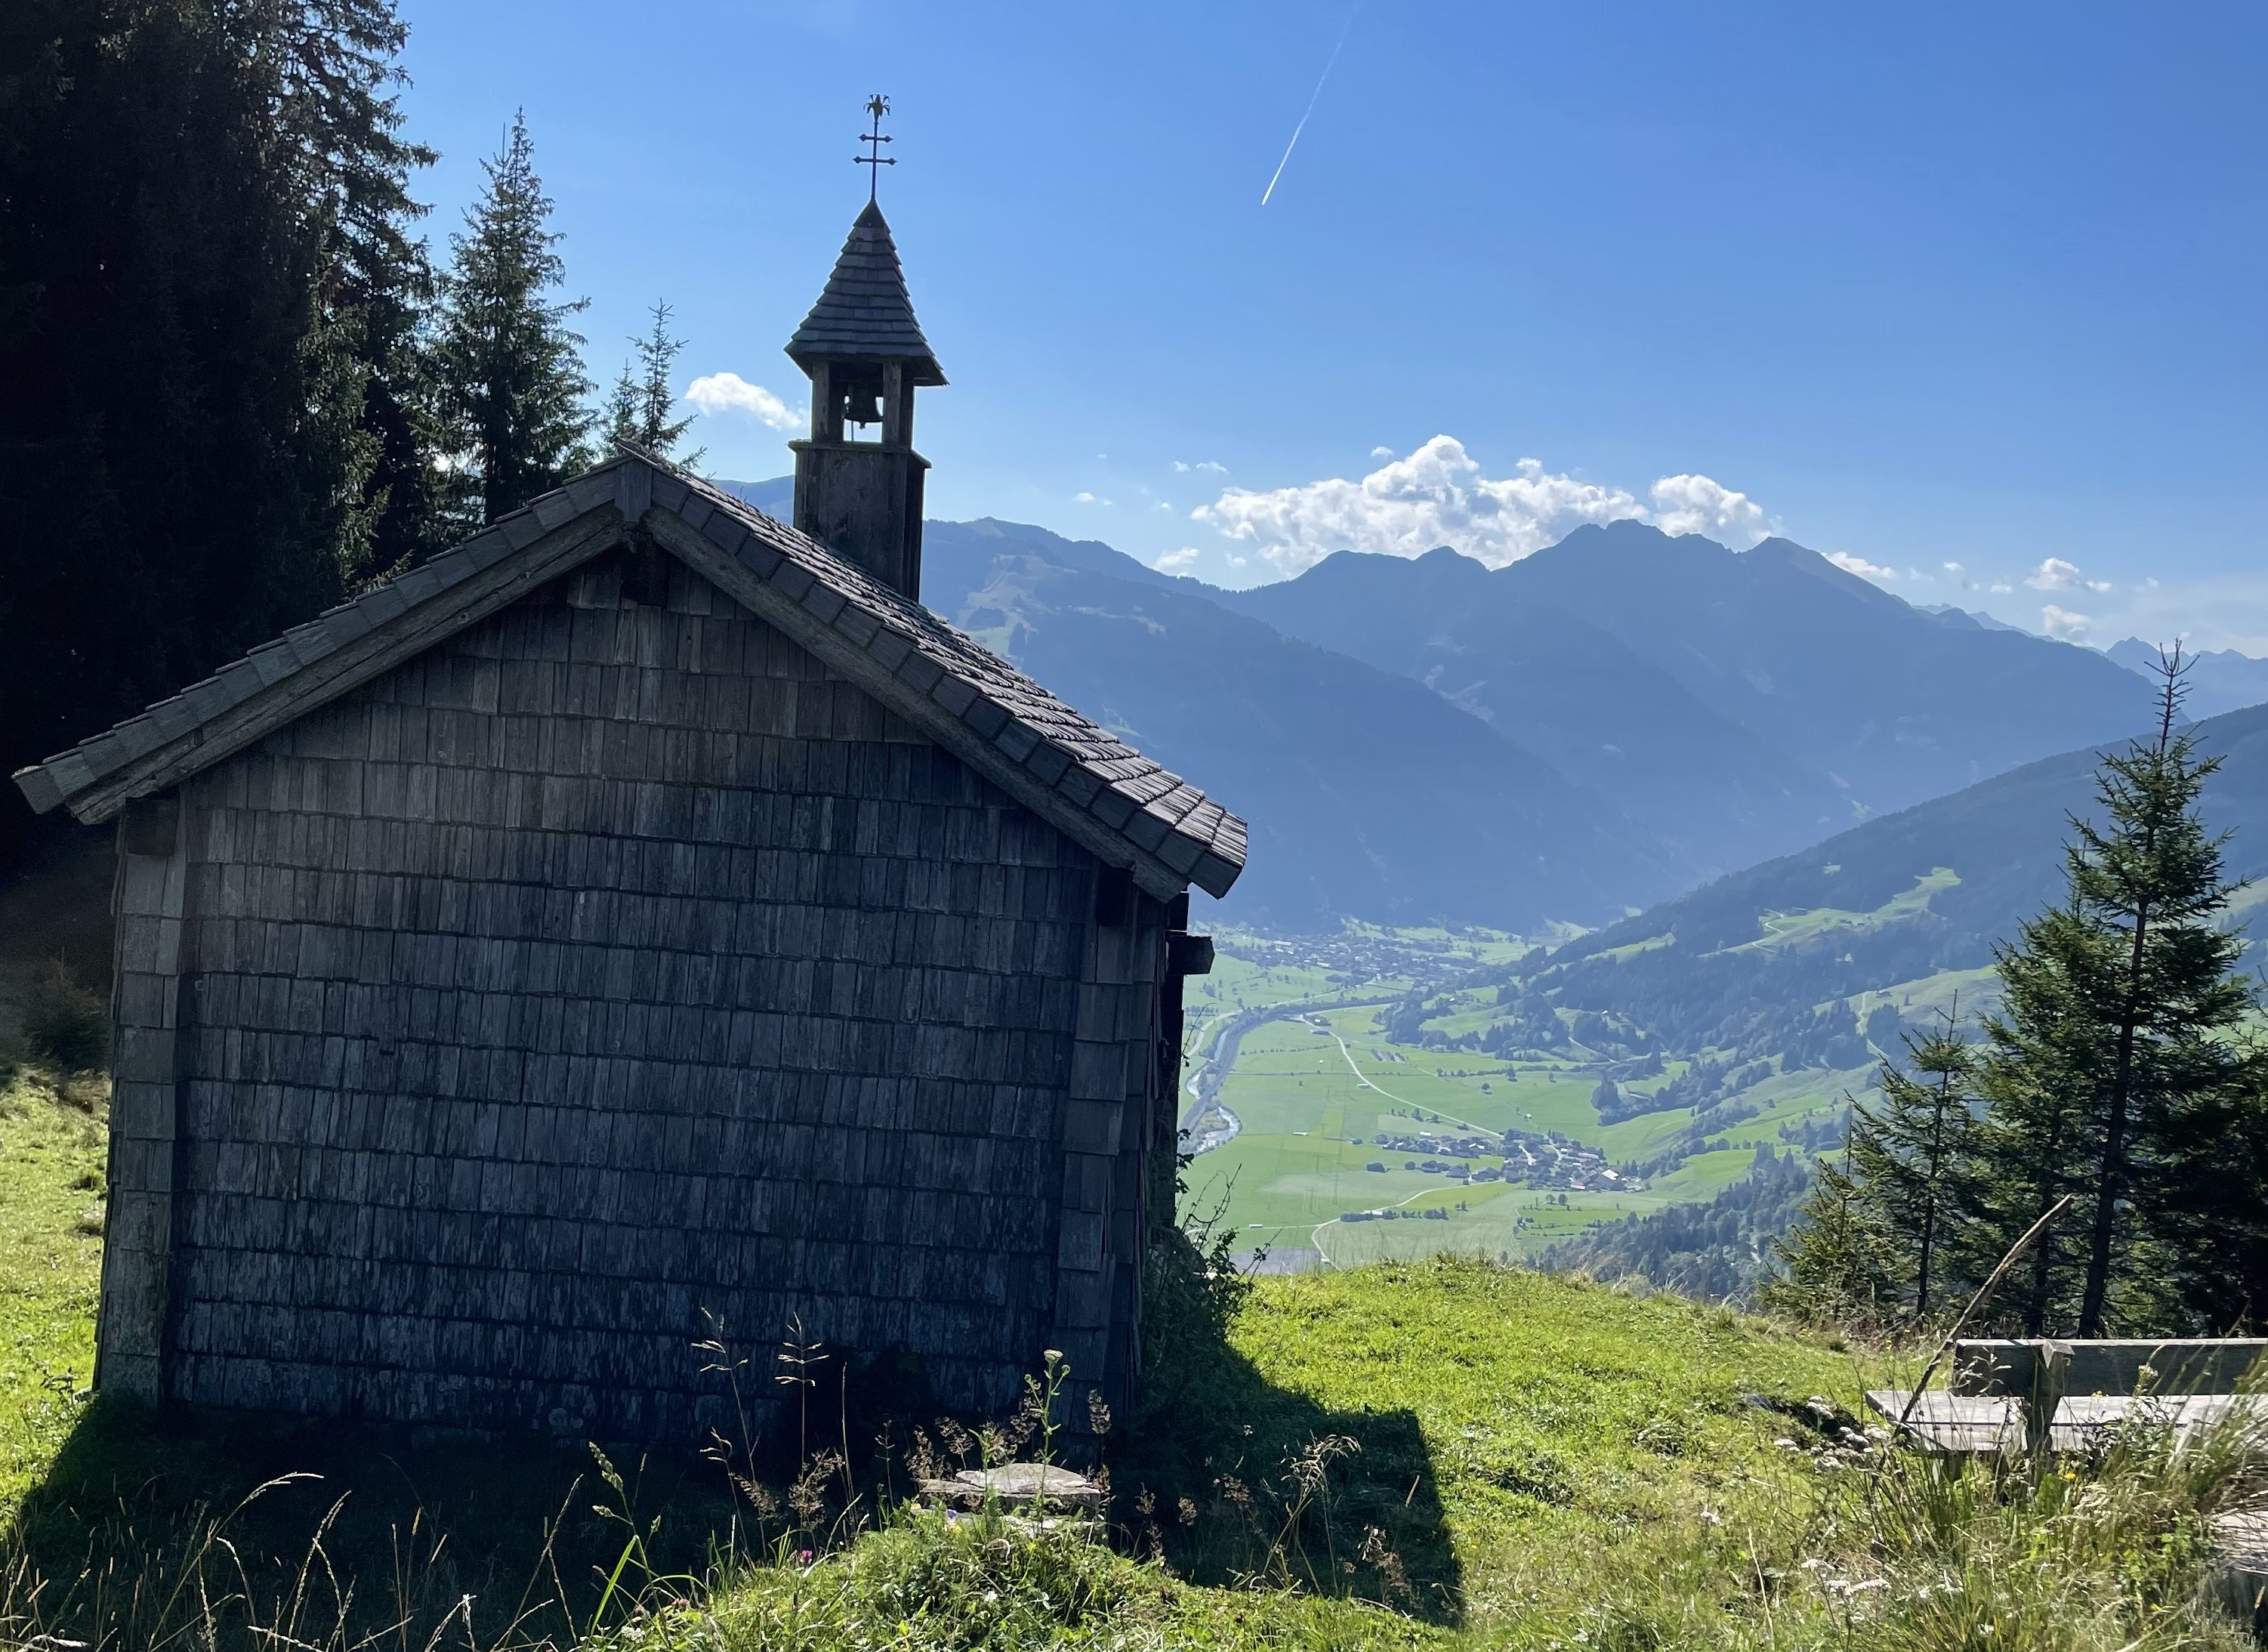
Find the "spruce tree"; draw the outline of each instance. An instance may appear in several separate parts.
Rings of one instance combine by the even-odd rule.
[[[487,186],[452,245],[453,262],[443,284],[444,308],[435,353],[442,404],[453,426],[457,513],[464,527],[497,520],[563,482],[585,461],[584,442],[592,421],[584,402],[592,390],[578,353],[584,341],[567,323],[587,301],[557,301],[552,296],[565,277],[557,232],[549,227],[552,206],[536,173],[524,113],[517,113],[501,152],[484,163]]]
[[[1977,1075],[1987,1110],[1977,1133],[1975,1172],[1970,1184],[1977,1221],[1968,1231],[1967,1271],[1982,1277],[2024,1232],[2068,1193],[2082,1199],[2088,1191],[2089,1114],[2083,1091],[2105,1053],[2100,1029],[2073,981],[2088,974],[2102,939],[2073,905],[2053,908],[2024,924],[2015,942],[1995,948],[2003,995],[1999,1013],[1984,1020],[1987,1044]],[[2000,1293],[1998,1315],[2033,1337],[2068,1326],[2077,1302],[2080,1265],[2075,1228],[2067,1221],[2043,1232]]]
[[[1841,1165],[1822,1158],[1810,1191],[1801,1202],[1790,1231],[1772,1245],[1783,1271],[1767,1282],[1759,1294],[1765,1307],[1813,1324],[1873,1323],[1881,1317],[1886,1302],[1895,1300],[1896,1283],[1887,1265],[1889,1238],[1855,1174],[1850,1138],[1847,1134]]]
[[[2216,923],[2243,883],[2222,878],[2222,836],[2209,834],[2197,808],[2205,781],[2222,765],[2220,757],[2198,756],[2195,730],[2179,726],[2185,665],[2178,646],[2161,661],[2161,718],[2154,741],[2106,759],[2097,780],[2105,827],[2077,821],[2069,870],[2073,896],[2108,936],[2112,974],[2095,984],[2114,1048],[2102,1099],[2101,1167],[2091,1215],[2078,1335],[2102,1335],[2122,1255],[2125,1211],[2136,1211],[2146,1235],[2162,1243],[2170,1220],[2194,1209],[2198,1192],[2181,1172],[2197,1118],[2242,1088],[2248,1067],[2235,1041],[2255,1003],[2250,985],[2235,972],[2243,941]]]
[[[438,291],[426,246],[412,231],[427,209],[409,195],[409,177],[436,159],[431,148],[403,140],[397,89],[408,83],[397,60],[409,34],[387,0],[268,0],[294,22],[294,49],[278,58],[279,107],[303,168],[320,231],[318,282],[325,301],[309,358],[320,383],[312,412],[333,421],[328,434],[339,458],[346,520],[340,536],[342,580],[352,586],[440,548],[431,374],[420,333]]]
[[[1938,1305],[1946,1282],[1948,1242],[1961,1210],[1975,1132],[1975,1052],[1960,1035],[1957,1020],[1948,1015],[1941,1028],[1922,1037],[1903,1035],[1909,1066],[1884,1061],[1880,1071],[1881,1102],[1872,1109],[1854,1102],[1850,1139],[1850,1172],[1864,1201],[1889,1241],[1902,1272],[1911,1284],[1907,1304],[1915,1316],[1926,1318]]]
[[[2220,760],[2199,756],[2194,732],[2180,723],[2184,666],[2177,653],[2163,660],[2159,724],[2153,737],[2102,759],[2096,780],[2102,824],[2074,819],[2066,854],[2068,902],[2031,922],[1999,958],[2005,996],[1979,1074],[1989,1112],[1979,1135],[1980,1209],[1993,1241],[2007,1243],[2066,1191],[2079,1197],[2073,1220],[2042,1241],[2017,1302],[2026,1331],[2098,1336],[2115,1323],[2146,1331],[2194,1320],[2205,1304],[2177,1243],[2209,1210],[2242,1220],[2257,1203],[2232,1190],[2214,1162],[2215,1141],[2244,1117],[2259,1074],[2242,1036],[2254,994],[2235,970],[2242,941],[2216,925],[2239,885],[2221,876],[2221,842],[2203,826],[2197,801]],[[2223,1158],[2241,1147],[2220,1139]]]
[[[674,365],[686,342],[669,333],[670,306],[659,300],[652,309],[652,326],[648,336],[630,340],[638,359],[635,372],[628,362],[609,396],[606,414],[606,433],[611,439],[630,443],[688,467],[697,464],[703,454],[698,450],[681,456],[675,452],[693,421],[693,415],[671,418],[677,400],[671,386]]]

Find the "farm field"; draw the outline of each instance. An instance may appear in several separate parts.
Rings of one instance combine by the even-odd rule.
[[[1755,1169],[1760,1150],[1781,1155],[1806,1151],[1830,1131],[1846,1095],[1869,1087],[1874,1067],[1759,1069],[1697,1118],[1693,1107],[1672,1104],[1604,1122],[1593,1099],[1603,1078],[1630,1073],[1633,1063],[1581,1046],[1499,1054],[1472,1048],[1505,1014],[1493,987],[1441,983],[1440,932],[1409,932],[1430,948],[1415,962],[1397,955],[1402,935],[1377,929],[1366,933],[1367,974],[1320,966],[1311,951],[1324,943],[1219,937],[1215,975],[1191,993],[1191,1084],[1216,1059],[1219,1032],[1238,1023],[1230,1066],[1204,1079],[1213,1102],[1186,1178],[1185,1212],[1235,1228],[1235,1247],[1293,1272],[1450,1253],[1506,1260],[1528,1259],[1596,1224],[1714,1198]],[[1851,1001],[1860,1017],[1881,1000],[1922,1014],[1969,984],[1934,979]],[[1709,1051],[1655,1061],[1648,1076],[1624,1081],[1627,1093],[1644,1097],[1680,1079]],[[1518,943],[1484,938],[1462,952],[1468,972],[1520,955]],[[1506,1137],[1560,1141],[1572,1162],[1536,1165],[1526,1147],[1506,1157]],[[1430,992],[1415,1038],[1395,1006]],[[1427,1151],[1418,1139],[1464,1144],[1458,1153]]]

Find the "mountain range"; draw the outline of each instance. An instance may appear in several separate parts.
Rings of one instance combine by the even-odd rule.
[[[1496,571],[1446,549],[1414,560],[1341,553],[1292,580],[1218,598],[1303,638],[1425,682],[1611,801],[1704,875],[1728,871],[2056,750],[2127,733],[2147,719],[2147,689],[2097,653],[2017,633],[1949,626],[1803,547],[1776,537],[1739,554],[1699,535],[1671,536],[1642,523],[1580,527],[1558,544]]]
[[[1917,608],[1792,542],[1774,538],[1744,552],[1632,522],[1580,528],[1558,545],[1497,571],[1445,549],[1412,559],[1341,552],[1282,584],[1232,592],[1152,569],[1105,544],[990,519],[925,525],[924,601],[1094,718],[1237,808],[1254,830],[1250,867],[1226,904],[1230,918],[1288,931],[1331,929],[1342,919],[1480,925],[1535,934],[1554,925],[1600,926],[1891,811],[2049,755],[2122,737],[2148,722],[2151,683],[2102,653]],[[775,515],[788,510],[789,483],[725,483]]]

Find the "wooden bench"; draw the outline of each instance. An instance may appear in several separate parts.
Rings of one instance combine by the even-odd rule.
[[[2089,1449],[2125,1423],[2142,1418],[2186,1432],[2240,1409],[2268,1417],[2268,1397],[2237,1394],[2239,1386],[2268,1347],[2263,1339],[1976,1339],[1955,1342],[1949,1387],[1945,1390],[1872,1390],[1868,1404],[1925,1449],[1950,1454],[2005,1453],[2020,1449]]]
[[[1926,1450],[1945,1455],[1989,1455],[2023,1450],[2025,1443],[2023,1405],[2020,1399],[2009,1397],[1962,1395],[1927,1389],[1916,1397],[1908,1390],[1868,1390],[1867,1398],[1872,1409],[1902,1428],[1908,1440]]]
[[[1977,1339],[1955,1342],[1948,1390],[1871,1390],[1867,1401],[1915,1446],[1940,1455],[2013,1455],[2030,1450],[2091,1451],[2105,1445],[2118,1429],[2140,1422],[2187,1433],[2239,1412],[2268,1420],[2268,1394],[2237,1391],[2268,1347],[2268,1339]],[[2215,1517],[2213,1533],[2217,1559],[2208,1570],[2207,1587],[2239,1616],[2268,1629],[2268,1514],[2247,1510]]]

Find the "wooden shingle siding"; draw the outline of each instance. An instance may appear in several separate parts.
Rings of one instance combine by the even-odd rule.
[[[177,1167],[180,1145],[178,1079],[180,1045],[179,999],[187,859],[178,830],[161,845],[137,842],[130,816],[122,820],[115,899],[118,919],[114,966],[113,1077],[107,1209],[97,1348],[97,1382],[106,1390],[154,1402],[163,1390],[159,1352],[165,1343],[175,1251]],[[165,853],[135,852],[160,846]]]
[[[692,1439],[721,1391],[692,1348],[711,1311],[752,1348],[777,1339],[792,1313],[829,1348],[917,1360],[934,1405],[998,1411],[1051,1345],[1117,1395],[1132,1345],[1118,1296],[1139,1268],[1141,1160],[1153,1138],[1163,907],[1144,896],[1133,924],[1095,925],[1094,857],[673,559],[666,607],[627,603],[610,554],[189,779],[173,858],[129,857],[122,911],[117,1204],[103,1318],[105,1381],[164,1391],[193,1401],[453,1424]]]

